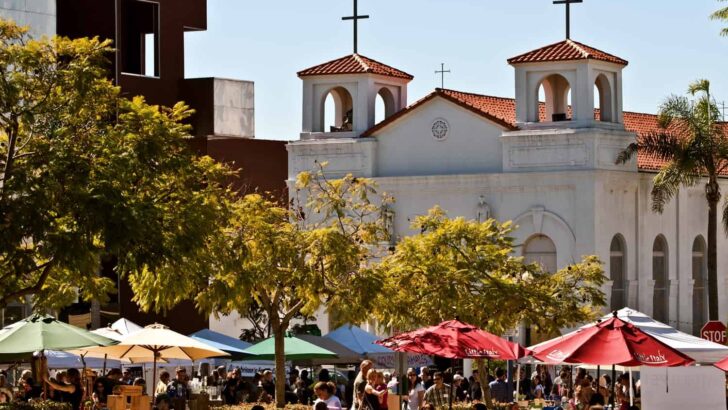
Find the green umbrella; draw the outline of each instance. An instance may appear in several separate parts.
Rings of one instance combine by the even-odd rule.
[[[284,342],[284,347],[285,355],[287,360],[297,360],[323,358],[334,358],[339,357],[334,353],[291,335],[286,335]],[[242,351],[256,359],[265,360],[275,360],[275,337],[270,337]]]
[[[119,343],[118,342],[60,321],[50,316],[35,314],[27,318],[3,328],[0,332],[0,359],[14,359],[29,358],[35,351],[54,350],[65,350],[82,348],[94,346],[106,346]]]

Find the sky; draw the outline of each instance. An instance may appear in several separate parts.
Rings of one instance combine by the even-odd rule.
[[[453,72],[445,77],[445,88],[505,97],[514,97],[514,70],[506,62],[507,58],[565,39],[564,7],[553,5],[551,0],[359,0],[359,12],[372,17],[359,23],[359,53],[407,72],[415,76],[408,89],[410,105],[440,85],[440,78],[435,72],[443,62]],[[208,31],[186,33],[186,77],[220,77],[255,81],[256,139],[296,140],[301,130],[302,84],[295,72],[352,53],[352,23],[341,21],[341,17],[352,15],[353,0],[208,0]],[[623,74],[624,111],[656,112],[661,102],[671,94],[684,94],[690,82],[703,77],[710,80],[712,93],[718,102],[728,101],[728,37],[719,36],[722,23],[709,20],[710,13],[727,4],[712,0],[587,0],[572,6],[571,38],[630,61]]]

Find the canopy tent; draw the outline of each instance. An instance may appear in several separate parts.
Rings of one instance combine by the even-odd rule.
[[[286,360],[294,361],[299,360],[329,358],[334,358],[338,357],[335,353],[301,339],[292,335],[286,335],[284,338],[284,350]],[[246,354],[257,360],[275,360],[275,337],[270,337],[262,341],[244,350]]]
[[[362,355],[355,352],[331,339],[319,336],[302,334],[304,335],[297,335],[296,337],[315,345],[330,351],[336,354],[336,358],[297,360],[295,364],[306,366],[313,366],[325,364],[356,364],[362,360]]]
[[[94,330],[92,332],[100,335],[105,337],[120,341],[126,336],[135,332],[142,330],[143,328],[135,323],[124,318],[121,318],[116,321],[107,327]]]
[[[229,336],[207,329],[203,329],[188,336],[189,337],[216,348],[230,354],[230,357],[225,359],[238,360],[248,356],[243,351],[251,346],[251,344]]]
[[[115,367],[117,368],[121,366],[121,362],[117,360],[104,360],[103,358],[93,357],[83,357],[69,352],[59,351],[46,351],[44,354],[47,359],[48,369],[64,369],[75,368],[79,369],[84,367],[94,369],[100,369],[108,367]]]
[[[728,355],[728,346],[721,345],[704,339],[687,334],[654,319],[645,314],[630,308],[624,308],[617,311],[617,317],[625,322],[633,324],[645,333],[655,338],[670,347],[678,351],[691,357],[696,363],[709,364],[716,363]],[[549,341],[530,347],[533,350],[538,350]],[[605,321],[611,318],[614,314],[607,314],[600,320]],[[562,336],[563,339],[576,332],[575,331]],[[590,327],[591,325],[582,326],[582,328]]]
[[[394,351],[374,343],[382,338],[374,334],[366,331],[357,326],[346,324],[323,336],[324,338],[331,339],[343,346],[357,353],[362,356],[375,361],[378,367],[387,368],[393,368],[395,365],[395,356]],[[431,365],[433,362],[431,356],[420,354],[407,354],[407,367],[423,367]]]
[[[393,351],[385,347],[375,344],[376,341],[380,340],[380,337],[366,331],[357,326],[346,324],[324,336],[363,356],[367,356],[378,354],[393,354]]]
[[[125,318],[121,318],[116,321],[110,325],[110,328],[116,331],[124,336],[137,332],[143,329],[143,327]]]

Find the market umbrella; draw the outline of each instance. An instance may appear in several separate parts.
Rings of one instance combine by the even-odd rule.
[[[284,337],[284,349],[286,359],[291,361],[324,358],[335,358],[338,356],[333,352],[303,340],[289,334]],[[270,337],[244,350],[247,355],[253,356],[257,360],[275,360],[275,337]]]
[[[640,366],[654,366],[661,367],[690,365],[695,361],[688,356],[660,341],[656,338],[642,331],[637,327],[618,318],[615,312],[612,318],[589,327],[582,328],[575,332],[554,339],[537,346],[532,347],[534,357],[548,364],[557,364],[564,363],[575,364],[579,363],[597,365],[618,365],[631,367]]]
[[[360,362],[363,356],[355,352],[331,339],[320,336],[304,334],[302,335],[297,335],[297,337],[303,340],[330,351],[336,354],[337,358],[324,358],[300,360],[296,360],[296,364],[300,366],[314,366],[324,364],[354,364]]]
[[[107,362],[106,359],[101,358],[81,356],[67,351],[57,351],[49,350],[44,353],[47,360],[47,365],[49,369],[64,369],[75,368],[79,369],[84,368],[99,369],[104,368],[108,365],[116,367],[120,366],[122,362],[112,360]]]
[[[380,345],[396,351],[434,355],[446,358],[457,359],[465,358],[503,360],[516,360],[527,355],[531,352],[518,344],[509,341],[480,329],[475,326],[456,320],[442,322],[438,325],[396,335],[390,338],[374,342]]]
[[[156,376],[157,362],[161,359],[170,359],[197,360],[212,357],[230,356],[228,353],[189,337],[173,331],[161,324],[153,324],[146,327],[125,337],[118,345],[89,349],[91,353],[107,354],[109,358],[120,359],[127,359],[134,363],[151,361],[154,365],[153,370],[153,383],[156,383]]]
[[[387,339],[374,342],[395,351],[434,355],[452,359],[472,358],[477,359],[515,360],[528,355],[530,351],[517,344],[506,340],[480,329],[475,326],[462,322],[456,319],[413,331],[399,334]],[[453,383],[450,383],[449,407],[452,408]]]
[[[34,314],[3,329],[0,333],[0,358],[30,358],[34,352],[50,350],[67,350],[92,346],[109,346],[117,343],[117,341],[101,336],[60,321],[51,316],[46,315]]]
[[[728,357],[725,358],[715,363],[714,366],[726,372],[728,372]]]

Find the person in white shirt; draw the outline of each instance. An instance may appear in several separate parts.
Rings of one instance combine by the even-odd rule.
[[[314,392],[318,398],[314,403],[314,409],[317,403],[322,402],[326,404],[328,410],[342,410],[341,403],[339,399],[335,394],[336,388],[335,384],[331,382],[318,382],[314,387]]]
[[[419,410],[423,402],[424,398],[425,391],[424,387],[422,383],[418,378],[416,372],[411,367],[407,372],[409,393],[408,391],[408,401],[407,406],[408,410]]]

